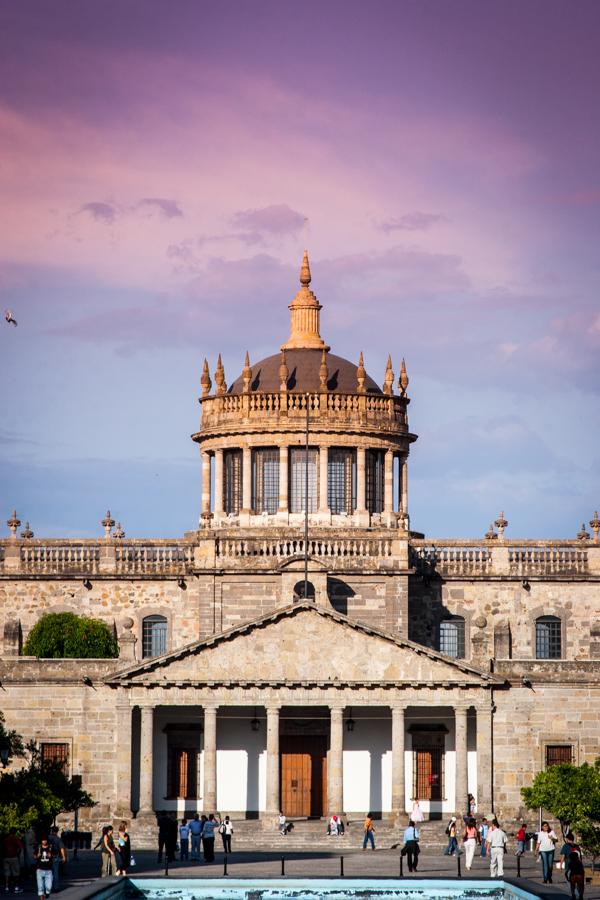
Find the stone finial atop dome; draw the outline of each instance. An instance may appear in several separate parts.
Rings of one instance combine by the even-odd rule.
[[[204,361],[202,374],[201,378],[202,396],[203,398],[209,395],[212,385],[212,383],[209,372],[209,368],[207,359],[205,357]]]
[[[282,350],[293,349],[330,349],[322,339],[319,332],[321,307],[315,295],[310,289],[311,275],[307,250],[305,249],[300,272],[300,289],[288,307],[291,313],[290,336],[288,340],[281,348]]]
[[[394,371],[393,373],[391,358],[390,354],[388,354],[385,373],[384,380],[384,386],[383,390],[386,395],[393,395]]]
[[[327,362],[327,352],[324,348],[322,351],[320,368],[319,371],[320,388],[323,392],[327,390],[327,383],[329,378],[329,374]]]
[[[366,379],[366,372],[364,364],[363,354],[361,350],[359,357],[359,361],[357,369],[357,393],[365,393],[366,389],[365,385]]]
[[[249,356],[248,351],[246,351],[244,368],[242,372],[243,383],[243,387],[244,393],[248,393],[250,389],[250,385],[252,380],[252,368],[250,367]]]
[[[287,364],[286,357],[285,348],[282,348],[281,353],[279,371],[279,376],[280,390],[284,391],[287,390],[287,384],[289,376],[289,370]]]
[[[222,363],[221,354],[219,353],[218,357],[217,366],[215,372],[215,381],[217,388],[216,393],[220,395],[225,394],[227,390],[227,385],[225,379],[225,375],[224,368]]]

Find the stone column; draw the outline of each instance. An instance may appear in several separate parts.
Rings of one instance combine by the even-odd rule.
[[[492,747],[492,733],[493,723],[490,700],[486,698],[488,701],[477,707],[476,744],[477,756],[477,792],[476,797],[478,813],[485,815],[489,818],[493,812],[493,770]]]
[[[202,463],[202,518],[205,519],[210,516],[211,508],[211,467],[210,454],[203,451],[201,455]]]
[[[356,488],[357,492],[356,501],[356,518],[358,524],[368,524],[368,514],[366,508],[366,451],[364,447],[357,447],[357,469]]]
[[[131,817],[131,762],[132,740],[132,708],[127,699],[120,699],[116,705],[116,713],[117,717],[116,730],[118,737],[119,751],[116,757],[115,773],[116,789],[115,796],[116,800],[115,817],[127,819]]]
[[[455,707],[455,802],[454,806],[457,817],[463,816],[467,809],[468,777],[467,748],[467,707]]]
[[[330,513],[328,502],[328,446],[319,446],[319,512],[326,515]]]
[[[141,715],[140,754],[140,806],[139,815],[152,815],[153,811],[153,743],[154,709],[153,705],[145,705],[140,707]]]
[[[330,746],[327,771],[328,779],[328,815],[341,814],[343,809],[343,707],[330,707]]]
[[[203,808],[205,815],[215,811],[217,807],[217,771],[216,767],[217,745],[217,706],[204,706],[204,774],[203,797]]]
[[[408,483],[407,460],[407,456],[401,458],[401,508],[404,515],[408,517]]]
[[[393,472],[394,452],[392,449],[388,449],[385,454],[384,485],[384,513],[389,514],[393,514]]]
[[[215,449],[215,493],[213,505],[213,511],[216,517],[221,517],[224,512],[224,462],[222,449]]]
[[[279,706],[268,706],[266,710],[267,718],[267,755],[266,778],[266,805],[265,818],[271,819],[278,814],[280,807],[280,767],[279,744],[280,710]]]
[[[252,501],[252,456],[250,447],[243,447],[242,477],[242,511],[248,515],[250,514]]]
[[[288,446],[279,446],[279,497],[278,512],[287,514],[289,509],[288,492],[289,477],[288,474],[288,461],[289,453]]]
[[[392,709],[392,796],[391,800],[392,814],[396,819],[405,815],[406,810],[405,757],[405,707],[395,705]]]

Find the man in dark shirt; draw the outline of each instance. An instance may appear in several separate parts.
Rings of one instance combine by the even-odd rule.
[[[43,836],[35,852],[36,872],[37,887],[40,900],[44,900],[51,894],[53,878],[52,872],[53,864],[53,860],[56,852],[50,844],[47,837]]]

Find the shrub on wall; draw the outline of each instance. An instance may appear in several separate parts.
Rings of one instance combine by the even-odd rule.
[[[100,620],[79,616],[73,613],[65,612],[44,615],[33,628],[23,648],[23,654],[40,658],[114,658],[118,656],[118,645],[112,630]]]

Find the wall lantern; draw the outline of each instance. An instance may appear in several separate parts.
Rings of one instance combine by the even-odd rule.
[[[346,722],[346,727],[348,732],[353,732],[355,727],[355,721],[352,717],[352,712],[351,707],[349,711],[349,716]]]
[[[257,732],[259,731],[260,727],[260,720],[257,718],[256,713],[256,707],[254,710],[254,716],[251,721],[250,726],[252,731]]]

